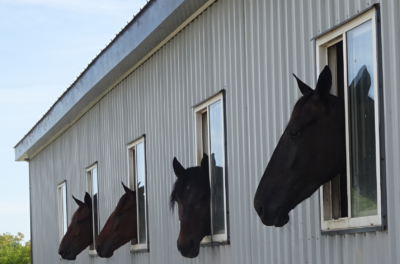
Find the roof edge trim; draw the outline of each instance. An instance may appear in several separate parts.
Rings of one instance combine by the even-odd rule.
[[[97,103],[111,90],[129,75],[139,67],[170,40],[175,36],[205,10],[217,0],[204,0],[204,4],[194,12],[182,23],[165,38],[161,41],[149,52],[123,74],[115,81],[88,103],[82,110],[75,114],[73,119],[68,122],[64,122],[60,127],[60,122],[47,129],[47,133],[39,138],[34,142],[28,142],[29,146],[22,151],[21,146],[31,133],[35,133],[34,129],[42,122],[46,122],[41,119],[15,147],[15,161],[29,161],[32,159],[45,148],[49,145],[74,124]],[[78,78],[83,78],[84,71]],[[96,64],[88,66],[91,67],[96,67]],[[93,86],[89,89],[91,90],[96,87]],[[55,104],[60,101],[61,97],[60,97]],[[44,136],[47,136],[47,139],[43,140]],[[104,49],[103,53],[108,53]],[[102,55],[101,52],[98,56]],[[72,90],[75,87],[71,87]],[[112,43],[108,45],[109,47]],[[189,0],[182,0],[187,1]]]

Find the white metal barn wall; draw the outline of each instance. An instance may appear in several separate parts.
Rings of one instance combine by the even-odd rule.
[[[264,227],[253,209],[253,197],[262,174],[288,119],[292,108],[299,94],[292,72],[311,85],[315,84],[314,45],[311,38],[369,7],[376,2],[365,0],[302,0],[283,1],[247,0],[218,0],[141,66],[119,84],[62,135],[30,161],[32,205],[32,237],[34,264],[65,262],[58,257],[57,184],[67,179],[68,209],[69,222],[77,207],[70,195],[83,199],[85,188],[84,168],[98,161],[100,226],[102,227],[123,193],[120,181],[127,181],[126,144],[146,133],[147,176],[150,253],[132,254],[127,244],[116,251],[112,259],[90,258],[86,250],[79,255],[75,263],[253,263],[350,263],[398,263],[400,256],[398,245],[400,238],[400,177],[400,149],[398,136],[400,132],[399,100],[400,44],[400,3],[396,0],[386,0],[381,2],[384,101],[388,223],[388,231],[321,237],[318,192],[290,213],[291,221],[283,228]],[[227,143],[229,197],[230,245],[201,248],[199,257],[192,260],[181,257],[176,247],[179,225],[177,214],[169,212],[168,197],[175,178],[171,165],[174,155],[186,166],[194,166],[195,155],[192,106],[222,89],[226,89]]]

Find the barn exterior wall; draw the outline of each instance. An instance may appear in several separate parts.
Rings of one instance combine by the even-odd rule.
[[[126,144],[142,135],[146,134],[147,184],[150,252],[144,253],[130,253],[129,245],[122,246],[109,260],[88,256],[88,248],[79,255],[75,263],[260,263],[328,263],[397,263],[400,256],[398,245],[400,238],[400,178],[396,176],[400,173],[400,108],[399,76],[400,70],[400,42],[399,21],[400,3],[396,0],[384,0],[380,5],[381,15],[382,61],[384,101],[388,226],[387,231],[329,236],[321,236],[318,192],[298,206],[290,214],[291,221],[283,228],[264,227],[253,209],[253,197],[262,174],[288,120],[293,106],[300,95],[292,73],[296,74],[311,86],[315,84],[315,67],[314,44],[310,39],[362,11],[379,1],[359,0],[294,0],[290,1],[240,0],[218,0],[142,65],[107,94],[70,128],[30,161],[33,264],[65,262],[58,256],[57,184],[67,179],[68,211],[68,222],[77,207],[70,195],[83,199],[85,188],[85,168],[98,161],[100,227],[102,227],[123,193],[120,181],[127,182]],[[176,247],[179,225],[177,212],[173,213],[168,209],[168,199],[175,177],[172,168],[172,160],[175,155],[185,167],[195,165],[194,119],[192,106],[221,90],[226,89],[227,157],[227,169],[229,200],[230,245],[202,247],[198,258],[192,260],[181,257]]]

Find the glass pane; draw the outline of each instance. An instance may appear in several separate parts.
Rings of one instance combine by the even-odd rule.
[[[97,167],[94,167],[92,171],[92,192],[93,208],[94,228],[94,240],[97,240],[97,237],[99,233],[99,226],[98,207],[99,209],[98,200],[98,186],[97,171]]]
[[[144,143],[141,143],[136,146],[137,154],[137,178],[138,212],[139,234],[139,244],[146,243],[146,217],[145,212],[146,214],[145,205],[146,207],[145,200],[146,202],[145,195],[146,197],[145,188],[145,160],[144,147]]]
[[[205,154],[209,155],[208,146],[208,127],[207,112],[204,112],[202,115],[202,133],[203,153],[207,153]]]
[[[63,233],[65,236],[65,234],[67,230],[67,214],[66,197],[66,184],[62,185],[62,198],[63,214]]]
[[[348,89],[349,123],[350,162],[351,182],[351,213],[352,217],[359,217],[373,215],[377,215],[377,190],[376,165],[374,103],[373,41],[372,28],[372,21],[369,21],[353,29],[347,33],[348,71],[348,83],[350,84]]]
[[[133,148],[134,149],[130,149],[129,154],[129,159],[132,167],[130,168],[129,175],[129,181],[128,186],[131,190],[135,190],[136,189],[135,186],[135,149]]]
[[[225,234],[225,217],[224,194],[224,186],[223,171],[224,167],[223,160],[223,148],[224,150],[223,141],[223,134],[222,111],[222,105],[221,101],[219,101],[209,106],[209,117],[210,121],[209,125],[210,129],[210,139],[211,153],[210,157],[212,201],[212,208],[213,234]]]
[[[136,168],[135,159],[135,148],[131,148],[129,152],[129,158],[131,166],[129,173],[129,181],[128,185],[131,190],[136,190],[135,185],[135,170],[136,172],[135,166]],[[135,237],[131,240],[131,244],[133,245],[138,244],[137,239],[137,237]],[[137,229],[137,226],[134,227]],[[136,208],[135,210],[137,210]]]

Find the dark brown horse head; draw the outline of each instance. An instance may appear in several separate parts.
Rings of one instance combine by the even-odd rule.
[[[92,200],[89,194],[87,192],[84,199],[84,203],[72,196],[75,201],[79,206],[72,218],[69,226],[66,233],[63,238],[60,244],[58,252],[60,256],[64,259],[71,260],[75,260],[77,255],[90,245],[93,243],[93,232],[92,209]]]
[[[205,153],[201,162],[201,167],[193,167],[185,169],[175,157],[173,161],[173,166],[177,179],[174,185],[170,198],[170,206],[172,210],[176,201],[178,204],[180,227],[180,231],[177,243],[178,250],[179,250],[183,257],[193,258],[198,256],[200,247],[200,243],[204,237],[211,234],[210,211],[210,200],[211,194],[208,169],[208,157]]]
[[[137,237],[137,228],[136,205],[136,192],[131,190],[122,183],[125,192],[120,199],[114,211],[110,216],[100,233],[96,241],[96,250],[99,256],[105,258],[110,258],[117,249],[128,242]]]
[[[289,122],[274,151],[260,182],[254,198],[254,207],[264,225],[280,227],[289,222],[289,212],[301,202],[312,195],[321,185],[329,181],[339,174],[345,167],[345,125],[344,102],[337,97],[329,94],[332,84],[332,77],[330,69],[327,65],[320,74],[315,91],[306,85],[295,76],[299,87],[303,95],[295,105]]]

